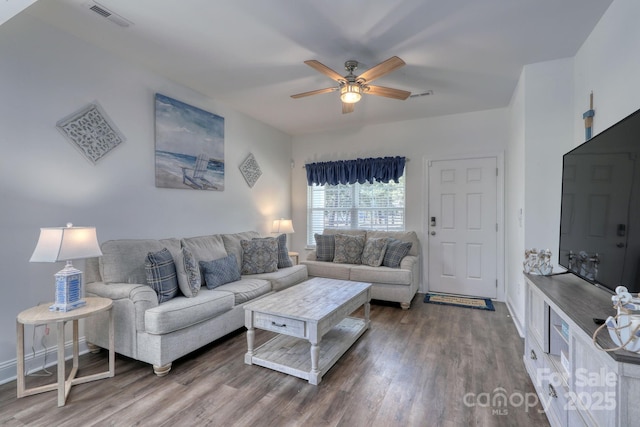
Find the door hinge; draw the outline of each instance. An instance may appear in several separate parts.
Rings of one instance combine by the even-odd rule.
[[[498,288],[498,279],[496,279],[495,284],[496,284],[496,288]]]
[[[496,232],[498,232],[498,223],[496,223],[496,227],[494,228],[496,228]]]
[[[496,170],[496,176],[499,176],[499,171],[497,167]]]

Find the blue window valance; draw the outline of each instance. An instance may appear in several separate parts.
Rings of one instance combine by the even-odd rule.
[[[392,181],[398,182],[399,178],[403,175],[406,161],[405,157],[397,157],[371,158],[326,162],[310,163],[305,165],[307,177],[308,185],[324,185],[353,184],[357,182],[361,184],[378,182],[388,183]]]

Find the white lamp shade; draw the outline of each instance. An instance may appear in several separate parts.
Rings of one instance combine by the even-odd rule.
[[[280,219],[278,220],[274,220],[273,222],[272,229],[272,233],[287,234],[295,233],[292,224],[292,220],[290,219]]]
[[[59,227],[41,228],[39,239],[36,247],[29,262],[54,262],[88,258],[102,255],[98,242],[95,227],[77,227],[69,226],[67,227]]]

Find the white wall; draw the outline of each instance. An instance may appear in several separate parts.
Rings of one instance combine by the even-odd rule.
[[[589,93],[593,90],[595,115],[593,129],[593,136],[640,108],[640,27],[637,23],[640,12],[640,3],[636,0],[615,0],[583,45],[575,57],[574,67],[574,124],[575,146],[584,141],[584,122],[581,114],[589,108]]]
[[[444,158],[451,158],[468,154],[502,153],[507,147],[508,135],[508,112],[506,108],[432,118],[383,124],[361,128],[294,137],[293,154],[295,166],[292,176],[292,204],[295,233],[292,237],[294,246],[305,258],[306,232],[306,176],[303,167],[305,163],[355,158],[360,157],[406,156],[409,160],[406,169],[406,229],[417,231],[425,256],[427,243],[425,221],[427,198],[425,160]],[[425,279],[421,284],[421,292],[426,292]],[[427,264],[423,256],[423,273]],[[429,100],[437,103],[437,96]]]
[[[0,141],[4,153],[0,157],[0,267],[3,296],[0,300],[0,381],[15,374],[15,317],[21,311],[42,302],[52,301],[54,296],[53,274],[62,268],[62,264],[40,264],[28,262],[37,241],[40,226],[62,226],[70,221],[77,225],[96,225],[99,241],[122,238],[160,238],[255,230],[268,235],[272,219],[290,216],[290,181],[291,137],[234,111],[217,102],[126,62],[23,13],[0,25]],[[155,188],[154,168],[154,95],[156,91],[225,117],[225,189],[221,192]],[[58,120],[94,100],[98,101],[128,140],[93,166],[54,127]],[[264,173],[253,188],[249,188],[237,168],[250,152],[254,154]],[[52,346],[56,337],[47,337],[47,345]],[[31,332],[27,330],[29,350]]]
[[[520,330],[522,330],[524,309],[524,284],[522,272],[522,259],[525,246],[524,218],[525,208],[524,189],[525,185],[525,98],[526,74],[523,70],[509,106],[510,119],[509,139],[506,157],[505,208],[506,246],[505,255],[506,301]]]

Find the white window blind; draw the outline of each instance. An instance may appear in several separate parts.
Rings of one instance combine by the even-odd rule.
[[[401,176],[398,183],[392,182],[386,184],[378,182],[372,184],[334,185],[326,185],[322,186],[314,185],[308,187],[307,244],[315,247],[314,233],[322,234],[324,228],[361,229],[395,231],[405,231],[405,177]]]

